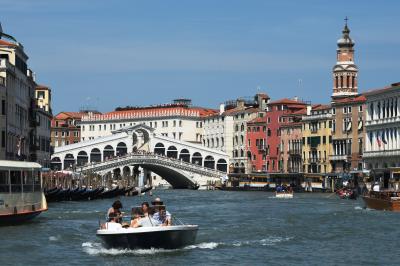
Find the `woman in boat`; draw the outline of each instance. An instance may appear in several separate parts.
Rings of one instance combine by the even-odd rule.
[[[121,209],[123,208],[122,203],[118,200],[113,203],[111,208],[109,209],[107,213],[107,217],[111,217],[110,216],[110,214],[113,213],[117,216],[117,220],[120,224],[122,221],[122,214]],[[107,219],[110,220],[109,218]]]
[[[143,216],[148,217],[150,214],[149,203],[147,202],[143,202],[141,205],[142,210],[143,214]]]

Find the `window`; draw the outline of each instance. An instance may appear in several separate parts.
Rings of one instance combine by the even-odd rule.
[[[359,112],[363,112],[363,108],[361,104],[359,107]]]
[[[4,129],[1,133],[1,147],[4,148],[5,148],[6,144],[6,135]]]
[[[334,114],[335,116],[336,112],[336,108],[332,108],[332,114]]]
[[[1,106],[2,110],[2,115],[6,115],[6,101],[4,100],[2,100],[2,108]]]

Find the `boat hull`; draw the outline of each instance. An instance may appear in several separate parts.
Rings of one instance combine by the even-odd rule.
[[[14,214],[4,215],[0,215],[0,225],[14,225],[23,223],[30,220],[34,218],[40,214],[44,211],[47,211],[45,210],[38,210],[38,211],[23,213]]]
[[[368,196],[364,196],[362,197],[367,207],[371,209],[382,210],[393,211],[400,212],[400,200],[395,200],[381,199]]]
[[[97,236],[101,238],[107,248],[132,249],[148,249],[152,248],[175,249],[194,244],[195,243],[198,227],[196,226],[169,226],[167,227],[148,227],[149,231],[145,228],[139,228],[121,229],[114,233],[104,232],[107,230],[98,230]]]
[[[293,198],[293,193],[276,193],[275,196],[277,198],[289,199]]]

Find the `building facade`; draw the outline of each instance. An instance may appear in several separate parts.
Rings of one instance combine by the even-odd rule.
[[[53,118],[51,122],[51,145],[53,148],[76,143],[80,142],[81,138],[81,127],[79,123],[84,115],[87,115],[87,112],[83,111],[81,112],[61,112],[55,116]]]
[[[332,122],[331,105],[315,105],[313,106],[308,106],[306,115],[302,117],[302,133],[303,171],[306,176],[315,177],[323,179],[324,175],[331,172],[331,165],[329,161],[329,156],[332,151]],[[314,174],[312,175],[306,175],[308,174]]]
[[[79,124],[81,127],[81,141],[91,140],[100,137],[111,135],[113,131],[141,124],[148,126],[155,129],[155,133],[164,136],[184,141],[195,143],[202,143],[203,135],[203,118],[217,113],[217,110],[199,107],[191,107],[191,100],[183,99],[179,99],[170,104],[151,106],[139,107],[117,108],[115,111],[103,114],[89,113],[83,116]]]
[[[1,120],[0,130],[1,138],[0,159],[15,160],[34,160],[35,154],[34,142],[35,122],[36,118],[35,107],[34,89],[36,85],[35,82],[35,75],[27,66],[28,57],[24,50],[24,47],[11,36],[0,31],[0,78]]]
[[[301,110],[282,116],[282,123],[280,129],[281,138],[280,151],[280,159],[283,173],[303,173],[302,147],[302,124],[301,120],[302,116],[306,114],[306,108],[301,109]]]
[[[259,113],[259,117],[252,120],[247,123],[246,146],[247,157],[250,171],[254,173],[257,172],[266,173],[266,139],[267,135],[266,124],[266,118],[265,113]]]
[[[284,169],[281,158],[281,150],[283,150],[281,147],[281,126],[287,122],[285,117],[288,115],[298,111],[305,108],[306,103],[298,100],[299,99],[285,99],[287,98],[271,102],[268,105],[268,109],[266,113],[267,127],[266,159],[266,171],[272,173],[283,172]]]
[[[252,166],[249,167],[249,162],[247,154],[246,140],[247,132],[247,123],[257,117],[258,115],[266,110],[269,100],[269,96],[264,93],[257,93],[254,97],[248,98],[242,98],[232,101],[228,101],[220,106],[220,112],[217,114],[209,116],[204,118],[204,130],[203,145],[226,152],[230,157],[230,168],[233,173],[246,173],[251,171]]]
[[[51,160],[50,161],[51,153],[51,123],[52,119],[51,106],[51,92],[49,88],[45,86],[41,85],[40,86],[36,86],[35,91],[36,106],[35,110],[36,116],[34,138],[33,147],[36,151],[34,160],[46,168],[50,168]]]
[[[364,156],[366,167],[370,170],[394,167],[400,167],[400,83],[395,83],[382,89],[370,91],[365,93],[366,101],[366,139]]]

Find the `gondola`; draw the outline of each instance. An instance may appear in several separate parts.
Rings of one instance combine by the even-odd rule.
[[[104,191],[99,195],[99,198],[111,198],[116,197],[117,194],[116,194],[119,190],[118,186],[110,190]]]

